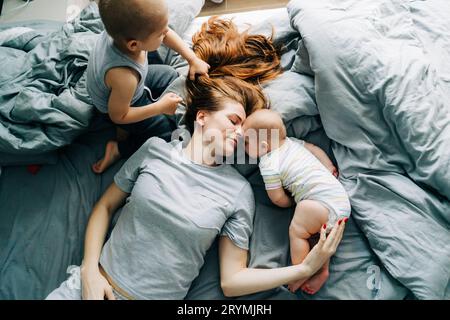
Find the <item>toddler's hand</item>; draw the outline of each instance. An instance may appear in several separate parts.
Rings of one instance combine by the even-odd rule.
[[[208,71],[210,67],[207,63],[199,58],[196,58],[190,62],[189,75],[190,80],[195,80],[195,74],[205,75],[207,76],[208,75]]]
[[[182,102],[182,98],[177,95],[174,93],[167,93],[158,101],[161,105],[161,112],[162,114],[173,115],[177,109],[178,103]]]

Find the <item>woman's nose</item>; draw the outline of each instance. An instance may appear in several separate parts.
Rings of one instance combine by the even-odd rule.
[[[235,131],[238,136],[243,136],[243,132],[242,125],[238,125],[236,129],[236,131]]]

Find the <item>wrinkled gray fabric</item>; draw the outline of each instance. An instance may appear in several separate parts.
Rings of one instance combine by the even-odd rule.
[[[372,251],[365,237],[351,217],[344,238],[330,264],[331,276],[319,293],[313,296],[300,293],[296,295],[289,292],[284,286],[261,293],[240,297],[240,299],[403,299],[408,291],[397,281],[391,277]],[[277,110],[282,116],[287,127],[288,135],[304,139],[320,147],[328,153],[331,159],[334,159],[330,141],[322,127],[315,99],[315,89],[313,73],[297,74],[288,70],[300,62],[295,55],[293,60],[289,55],[296,52],[298,46],[290,44],[291,50],[282,55],[293,61],[284,66],[285,74],[265,85],[263,90],[269,98],[273,109]],[[288,229],[292,214],[292,209],[283,209],[275,207],[267,196],[262,179],[256,165],[239,165],[235,167],[252,183],[256,204],[256,209],[253,234],[251,239],[249,267],[269,268],[286,266],[290,264]],[[187,295],[187,299],[225,299],[220,289],[217,244],[211,248],[206,257],[204,266]],[[274,24],[275,28],[274,41],[287,43],[292,40],[299,41],[299,35],[290,28],[286,10],[280,9],[279,14],[275,14],[250,27],[251,32],[269,35],[271,31],[270,25]],[[184,96],[184,78],[180,77],[167,90]],[[185,107],[180,104],[177,113],[177,119],[183,129],[183,118]],[[239,23],[242,19],[238,16],[234,21],[241,27]],[[284,29],[279,29],[280,24],[284,24]],[[184,39],[189,39],[190,35],[185,35]],[[249,21],[257,21],[255,17]],[[201,25],[196,23],[197,28]]]
[[[57,164],[44,166],[36,175],[32,175],[23,167],[6,167],[0,176],[0,277],[0,299],[23,298],[42,299],[67,278],[66,270],[69,265],[79,265],[82,257],[82,247],[87,218],[93,205],[110,182],[120,163],[110,169],[102,176],[97,176],[90,172],[90,164],[102,155],[104,143],[113,136],[114,131],[110,128],[102,134],[96,131],[86,133],[68,147],[62,150]],[[376,212],[363,216],[357,210],[350,219],[343,239],[330,265],[330,278],[320,292],[313,296],[291,294],[283,287],[239,299],[402,299],[408,294],[407,289],[390,275],[385,268],[386,261],[375,256],[372,248],[387,250],[392,255],[386,243],[404,260],[408,257],[412,266],[418,262],[415,254],[416,246],[408,247],[409,239],[403,248],[396,247],[397,235],[393,235],[383,222],[377,230],[375,226],[384,212],[375,217]],[[296,66],[304,66],[305,73],[299,77],[289,75],[273,84],[272,88],[292,88],[292,96],[305,102],[296,108],[292,101],[286,101],[286,109],[296,113],[296,118],[286,111],[284,115],[292,120],[288,129],[289,135],[296,136],[319,146],[333,158],[333,152],[339,151],[339,147],[327,137],[329,125],[323,129],[317,113],[307,112],[314,109],[308,103],[319,102],[317,112],[323,113],[321,97],[325,90],[316,79],[305,57],[310,58],[306,48],[307,41],[300,41],[297,47],[298,32],[286,24],[288,17],[286,12],[279,15],[273,15],[269,18],[285,28],[286,43],[290,42],[290,51],[285,54],[285,70],[297,71]],[[256,203],[254,229],[250,244],[250,267],[277,267],[289,264],[288,229],[292,210],[273,207],[267,196],[256,165],[240,165],[236,168],[248,178],[253,187]],[[186,298],[191,299],[225,299],[220,288],[217,248],[215,243],[205,256],[205,263],[198,277],[194,282]],[[401,197],[409,197],[417,191],[409,182],[404,183],[409,187],[395,200],[388,197],[385,205],[384,194],[375,197],[373,192],[362,192],[361,181],[352,180],[361,184],[346,184],[347,191],[351,193],[352,203],[365,207],[387,206],[391,209],[405,204]],[[416,215],[419,226],[429,220],[427,211],[445,213],[436,198],[429,198],[430,192],[422,189],[416,203],[412,202],[407,209],[416,214],[418,206],[425,207],[422,218]],[[402,214],[401,226],[392,225],[396,232],[405,225],[415,231],[419,230]],[[391,181],[364,182],[363,186],[370,185],[387,192],[382,185],[390,185]],[[179,79],[169,90],[182,94],[184,88],[183,79]],[[430,236],[425,225],[415,236]],[[351,162],[362,161],[361,165],[367,164],[365,158],[358,159],[347,154]],[[351,140],[361,140],[365,137],[358,131]],[[279,103],[277,110],[283,113],[284,103]],[[172,63],[177,59],[161,54]],[[337,159],[345,168],[345,157]],[[338,89],[335,93],[339,98],[339,82],[335,78]],[[294,86],[298,79],[302,78],[300,86]],[[182,108],[177,117],[182,121]],[[396,212],[392,212],[391,217],[394,223]],[[267,26],[264,20],[257,25]],[[391,258],[390,266],[397,261]],[[440,221],[446,221],[443,213]],[[425,269],[432,275],[434,270]],[[302,57],[295,53],[302,52]],[[340,126],[339,130],[348,129]],[[430,258],[436,259],[433,253]],[[341,115],[339,119],[347,119]],[[418,284],[424,283],[418,279]]]
[[[46,23],[40,28],[39,22],[23,24],[37,30],[21,34],[0,46],[0,61],[3,69],[0,75],[0,153],[19,155],[18,162],[22,161],[23,155],[33,155],[55,150],[70,143],[88,128],[94,112],[91,100],[86,89],[85,71],[89,55],[99,34],[104,29],[100,19],[97,5],[93,2],[81,12],[79,17],[52,32],[48,32],[54,25]],[[187,1],[169,1],[170,27],[181,35],[199,12],[204,2],[203,0]],[[159,52],[164,61],[169,61],[173,53],[165,47],[160,47]],[[11,164],[11,155],[8,162],[3,164]],[[13,27],[14,23],[7,26]]]
[[[67,23],[54,32],[44,35],[34,32],[23,34],[15,39],[3,44],[0,48],[0,57],[3,68],[0,78],[0,152],[12,154],[36,154],[54,150],[71,142],[87,128],[91,119],[93,112],[86,90],[84,72],[90,51],[96,38],[96,34],[101,28],[101,23],[95,10],[96,6],[91,5],[72,23]]]
[[[448,296],[450,269],[450,125],[450,65],[447,60],[450,53],[450,4],[439,0],[419,1],[381,0],[377,1],[325,0],[321,1],[291,1],[288,7],[292,25],[302,36],[302,48],[294,63],[295,71],[314,74],[316,100],[324,130],[332,142],[332,148],[340,169],[341,179],[350,196],[353,209],[352,216],[361,228],[374,252],[391,275],[421,299],[441,299]],[[309,59],[310,71],[305,67]]]
[[[95,121],[93,127],[67,147],[60,151],[56,164],[44,164],[36,174],[32,174],[23,166],[3,166],[0,179],[0,299],[43,299],[67,278],[66,270],[69,265],[80,265],[83,254],[83,243],[88,218],[93,206],[112,181],[114,173],[120,168],[122,161],[117,163],[102,175],[97,175],[91,171],[91,165],[103,154],[105,142],[114,137],[116,131],[108,124]]]

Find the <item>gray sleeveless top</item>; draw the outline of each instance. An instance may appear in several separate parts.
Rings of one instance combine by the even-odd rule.
[[[87,70],[87,90],[96,108],[103,113],[108,113],[108,102],[111,90],[105,85],[105,75],[108,70],[115,67],[128,67],[137,71],[140,76],[140,80],[137,87],[131,102],[131,106],[144,94],[145,81],[148,71],[148,63],[147,61],[142,65],[136,62],[121,52],[113,43],[113,39],[104,31],[100,36],[89,58]]]

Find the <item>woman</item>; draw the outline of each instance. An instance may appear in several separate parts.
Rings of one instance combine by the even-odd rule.
[[[319,270],[335,251],[342,237],[345,223],[338,224],[326,238],[324,228],[318,243],[301,264],[277,269],[247,269],[248,244],[251,233],[254,210],[254,200],[250,184],[230,165],[218,163],[218,159],[232,155],[242,132],[242,124],[253,109],[264,105],[263,97],[251,84],[233,77],[220,78],[201,78],[196,82],[188,82],[189,99],[186,120],[192,131],[192,138],[184,149],[179,141],[166,142],[158,138],[151,138],[127,161],[116,175],[113,183],[94,207],[86,232],[84,258],[81,267],[81,277],[74,276],[49,295],[48,299],[179,299],[184,298],[203,263],[204,256],[216,237],[220,235],[219,248],[221,285],[225,296],[238,296],[263,291],[296,281],[306,280]],[[126,203],[108,241],[104,243],[111,218],[118,208]]]

